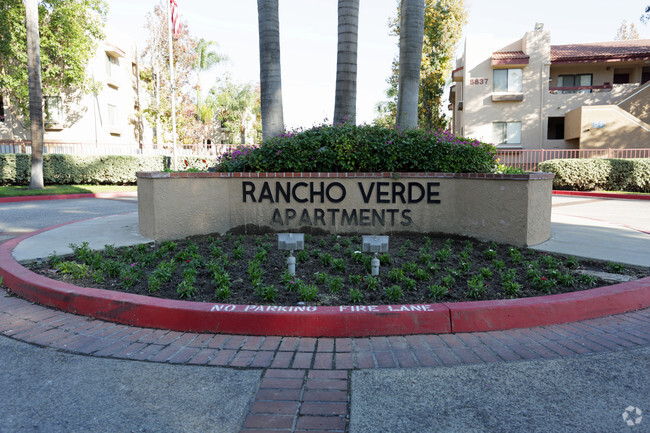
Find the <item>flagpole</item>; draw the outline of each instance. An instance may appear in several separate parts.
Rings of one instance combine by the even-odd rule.
[[[174,85],[174,72],[173,49],[172,27],[171,10],[171,0],[167,0],[167,13],[168,29],[169,47],[170,69],[170,78],[171,100],[172,133],[173,137],[173,169],[177,171],[177,148],[176,123]]]

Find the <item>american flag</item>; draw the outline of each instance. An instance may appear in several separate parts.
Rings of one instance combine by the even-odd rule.
[[[170,0],[171,13],[171,17],[173,33],[174,35],[178,35],[180,26],[180,22],[178,18],[177,1],[175,0]]]

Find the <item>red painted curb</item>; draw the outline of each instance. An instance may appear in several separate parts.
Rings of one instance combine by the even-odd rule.
[[[103,198],[108,199],[118,197],[137,197],[137,191],[133,191],[131,192],[120,192],[90,193],[68,194],[53,195],[31,196],[5,197],[0,197],[0,203],[8,203],[34,201],[51,200],[79,199],[82,198]]]
[[[289,307],[221,304],[214,304],[162,299],[91,288],[85,288],[49,279],[28,270],[14,260],[10,253],[18,243],[44,229],[8,241],[0,245],[0,274],[4,279],[4,285],[14,293],[31,301],[73,313],[129,325],[187,332],[208,332],[247,335],[271,335],[317,337],[353,337],[483,331],[538,326],[581,320],[626,312],[650,307],[650,277],[631,282],[579,292],[535,298],[460,303],[384,306],[356,306],[334,307],[296,306]]]
[[[615,193],[601,192],[579,191],[573,191],[553,190],[552,195],[569,196],[594,197],[599,198],[621,199],[634,200],[650,200],[650,195],[634,194],[627,194]]]

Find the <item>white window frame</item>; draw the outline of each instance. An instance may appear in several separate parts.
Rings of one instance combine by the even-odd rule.
[[[523,93],[523,68],[511,68],[509,69],[493,69],[493,93]],[[501,75],[501,74],[505,73],[506,83],[506,87],[498,89],[496,87],[502,80],[497,78],[497,75]]]
[[[45,123],[56,124],[63,124],[63,113],[62,98],[59,96],[45,96],[44,101]]]
[[[497,121],[492,123],[492,142],[498,146],[521,146],[522,142],[522,122],[518,121],[512,122]]]

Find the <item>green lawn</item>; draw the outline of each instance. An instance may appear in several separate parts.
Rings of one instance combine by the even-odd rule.
[[[105,185],[47,185],[43,190],[30,190],[28,186],[0,186],[0,197],[10,197],[27,196],[48,195],[71,194],[93,193],[112,192],[123,192],[136,191],[138,186],[132,185],[127,186]]]

